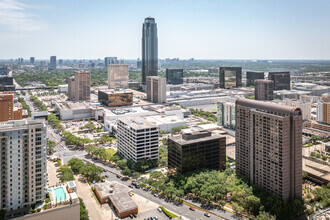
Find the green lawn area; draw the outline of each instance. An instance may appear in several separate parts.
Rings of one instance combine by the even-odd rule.
[[[110,154],[108,155],[112,155],[109,157],[111,157],[117,152],[113,149],[107,149],[105,150],[107,155]]]

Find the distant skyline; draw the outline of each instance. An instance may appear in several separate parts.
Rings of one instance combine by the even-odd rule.
[[[141,59],[141,47],[142,25],[146,17],[150,16],[155,18],[158,28],[158,56],[161,60],[165,58],[196,59],[289,59],[330,60],[330,13],[330,1],[326,0],[311,1],[307,0],[275,1],[253,0],[248,1],[242,0],[231,1],[225,0],[156,0],[152,1],[118,0],[81,1],[77,0],[0,0],[0,59],[6,59],[22,57],[27,60],[31,56],[37,59],[49,59],[53,54],[59,59],[94,59],[115,56],[119,59]]]

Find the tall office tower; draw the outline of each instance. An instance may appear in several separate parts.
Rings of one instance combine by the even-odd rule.
[[[8,73],[8,68],[6,67],[0,67],[0,75],[7,75]]]
[[[132,160],[136,162],[140,159],[159,159],[159,135],[158,126],[146,120],[139,116],[123,117],[118,119],[117,128],[117,138],[118,152],[126,159]]]
[[[222,101],[218,101],[217,106],[217,124],[224,127],[235,130],[235,103],[236,99],[235,98],[231,98]]]
[[[0,182],[1,194],[0,207],[7,211],[6,215],[18,214],[21,212],[28,211],[31,205],[44,200],[46,198],[47,184],[47,158],[47,127],[43,120],[17,120],[0,123],[0,140],[1,152],[0,163],[2,164],[0,167]]]
[[[3,69],[2,72],[0,69],[0,92],[5,91],[15,91],[15,86],[13,82],[13,79],[12,72],[8,72],[7,69]]]
[[[236,173],[243,176],[252,184],[254,184],[267,191],[278,195],[284,199],[297,198],[301,198],[302,194],[302,115],[300,109],[276,104],[242,98],[238,98],[236,102]]]
[[[190,171],[202,169],[204,168],[209,169],[219,169],[223,170],[226,169],[226,137],[218,134],[203,130],[199,131],[189,132],[183,132],[183,135],[178,135],[168,138],[168,164],[169,172],[174,174],[179,173],[184,173]]]
[[[59,65],[63,65],[63,60],[61,58],[59,61]]]
[[[50,57],[49,70],[55,70],[56,68],[56,56],[52,56]]]
[[[119,63],[117,59],[117,57],[105,57],[104,60],[104,67],[107,68],[108,68],[108,65],[111,64],[118,64]]]
[[[274,94],[274,82],[271,80],[266,80],[258,79],[254,81],[254,85],[255,89],[254,92],[255,96],[255,100],[259,100],[264,101],[269,100],[273,100]]]
[[[14,94],[13,92],[9,92],[1,93],[0,91],[0,122],[3,122],[11,120],[18,120],[22,119],[22,108],[20,104],[14,104]]]
[[[241,87],[242,85],[242,68],[240,67],[220,67],[219,72],[219,87],[222,88],[229,89],[233,87]]]
[[[148,76],[147,79],[147,100],[154,103],[162,103],[166,102],[166,79],[161,77],[155,76]]]
[[[247,71],[246,74],[246,85],[247,87],[252,86],[254,86],[254,81],[257,79],[264,79],[264,72],[263,72]]]
[[[141,60],[137,60],[137,69],[141,69],[142,67],[142,61]]]
[[[166,80],[167,84],[183,84],[183,69],[166,69]]]
[[[158,44],[157,29],[157,25],[154,18],[148,17],[144,20],[142,31],[142,84],[146,85],[146,80],[148,76],[158,76]]]
[[[128,88],[129,73],[128,69],[128,65],[116,64],[112,64],[108,65],[108,88]]]
[[[76,71],[74,77],[70,77],[68,80],[68,95],[70,100],[77,101],[82,101],[84,100],[89,101],[90,99],[90,73],[88,72]]]
[[[290,90],[290,72],[269,72],[268,79],[274,81],[274,90]]]
[[[30,64],[33,65],[35,64],[35,57],[30,57]]]

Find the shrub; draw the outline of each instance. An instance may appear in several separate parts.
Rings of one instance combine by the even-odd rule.
[[[33,209],[35,209],[36,204],[32,204],[31,207]]]
[[[41,210],[41,208],[39,208],[38,207],[37,212],[40,212]]]
[[[48,199],[45,200],[45,203],[49,203],[50,201],[49,197]]]
[[[161,205],[160,207],[166,216],[168,216],[170,219],[180,217],[170,212],[163,207]]]
[[[34,209],[30,209],[30,213],[35,213],[37,211]]]
[[[47,205],[46,203],[43,207],[44,210],[46,210],[48,206]]]
[[[92,191],[94,191],[94,187],[93,186],[91,187]]]

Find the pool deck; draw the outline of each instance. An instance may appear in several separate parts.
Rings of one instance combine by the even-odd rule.
[[[57,186],[50,187],[48,190],[51,190],[51,192],[49,192],[49,196],[51,201],[51,205],[54,206],[55,206],[62,203],[69,203],[70,201],[70,196],[66,188],[66,183],[62,183],[64,184],[61,184]],[[58,188],[63,188],[65,195],[66,199],[61,201],[57,201],[57,198],[55,194],[54,190]]]

